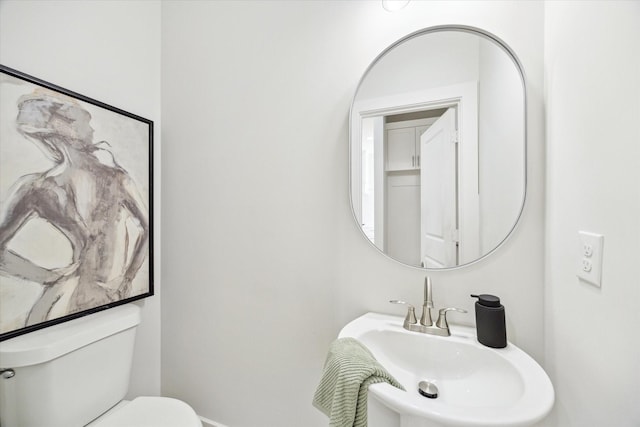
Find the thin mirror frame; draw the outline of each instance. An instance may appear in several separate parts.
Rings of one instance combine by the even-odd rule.
[[[527,180],[528,170],[527,163],[528,139],[527,107],[528,101],[526,83],[526,78],[523,66],[514,51],[503,41],[492,33],[476,27],[460,25],[440,25],[418,30],[398,40],[380,53],[367,68],[358,82],[349,112],[349,201],[354,221],[364,239],[380,253],[395,262],[405,266],[425,271],[442,271],[459,269],[480,262],[498,250],[513,234],[519,223],[523,213],[527,198],[527,190],[528,184]],[[396,259],[386,253],[367,237],[358,220],[353,202],[353,180],[354,172],[353,168],[354,162],[353,143],[354,107],[359,90],[372,69],[384,56],[396,47],[414,38],[433,33],[451,31],[467,33],[478,36],[491,41],[503,50],[513,62],[519,74],[523,92],[523,183],[522,200],[519,211],[511,228],[504,238],[491,250],[470,262],[450,267],[436,268],[429,268],[408,264]]]

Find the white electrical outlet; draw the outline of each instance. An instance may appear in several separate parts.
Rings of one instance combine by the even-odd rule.
[[[577,276],[582,280],[598,287],[601,287],[602,273],[603,246],[604,236],[602,235],[583,231],[579,231],[580,251],[579,261],[577,267]]]

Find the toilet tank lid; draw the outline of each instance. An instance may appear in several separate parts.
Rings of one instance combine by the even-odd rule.
[[[117,410],[98,419],[95,424],[89,424],[93,427],[128,427],[132,426],[141,427],[203,427],[200,419],[194,410],[189,405],[182,401],[176,399],[165,397],[158,397],[142,396],[136,398],[128,404]]]
[[[70,352],[117,333],[136,326],[140,323],[140,308],[133,304],[126,304],[94,313],[66,322],[42,329],[0,342],[0,369],[15,368],[47,362]]]

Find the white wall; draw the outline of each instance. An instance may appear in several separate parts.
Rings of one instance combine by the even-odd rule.
[[[376,62],[375,66],[370,70],[358,90],[358,101],[362,100],[380,98],[475,81],[479,78],[478,72],[479,58],[479,38],[467,33],[457,32],[435,32],[425,36],[412,38],[395,47]]]
[[[480,44],[479,65],[480,82],[479,95],[479,166],[481,253],[487,253],[498,245],[509,232],[517,220],[522,204],[525,186],[524,161],[524,104],[522,82],[516,66],[508,55],[488,40],[482,40]]]
[[[156,129],[160,129],[160,3],[155,1],[121,2],[89,1],[4,1],[0,1],[0,63],[44,80],[155,121]],[[139,327],[130,394],[160,394],[160,295],[160,275],[157,267],[155,284],[158,295],[138,303],[142,308],[143,324]],[[156,202],[156,252],[158,263],[160,258],[160,192],[160,136],[158,131],[155,140],[157,170],[155,180]]]
[[[557,394],[553,425],[565,427],[600,426],[632,427],[640,425],[640,340],[637,328],[640,323],[640,285],[636,268],[640,259],[640,43],[640,2],[551,2],[545,5],[545,75],[547,118],[547,190],[546,317],[546,360]],[[604,234],[604,259],[602,285],[600,289],[578,281],[575,275],[576,264],[579,254],[578,229]]]
[[[351,215],[348,192],[348,111],[359,78],[373,59],[392,42],[422,27],[454,23],[477,26],[496,34],[515,49],[529,77],[529,195],[522,221],[509,241],[488,259],[455,272],[433,272],[435,305],[473,309],[470,292],[496,293],[506,303],[509,337],[541,362],[543,353],[543,114],[542,105],[543,3],[534,2],[411,2],[406,9],[390,15],[377,0],[358,2],[162,2],[162,104],[164,152],[163,177],[163,321],[162,392],[185,399],[204,416],[233,427],[265,426],[270,427],[326,426],[326,418],[310,405],[328,347],[342,325],[367,311],[402,312],[386,302],[393,297],[421,302],[424,272],[389,261],[366,242]],[[473,314],[452,316],[451,321],[473,323]]]

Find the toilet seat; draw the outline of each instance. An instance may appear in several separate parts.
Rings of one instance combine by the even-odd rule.
[[[163,397],[138,397],[123,406],[118,406],[105,414],[92,423],[90,427],[129,427],[133,426],[140,427],[202,427],[201,421],[193,409],[184,402],[176,399]]]

